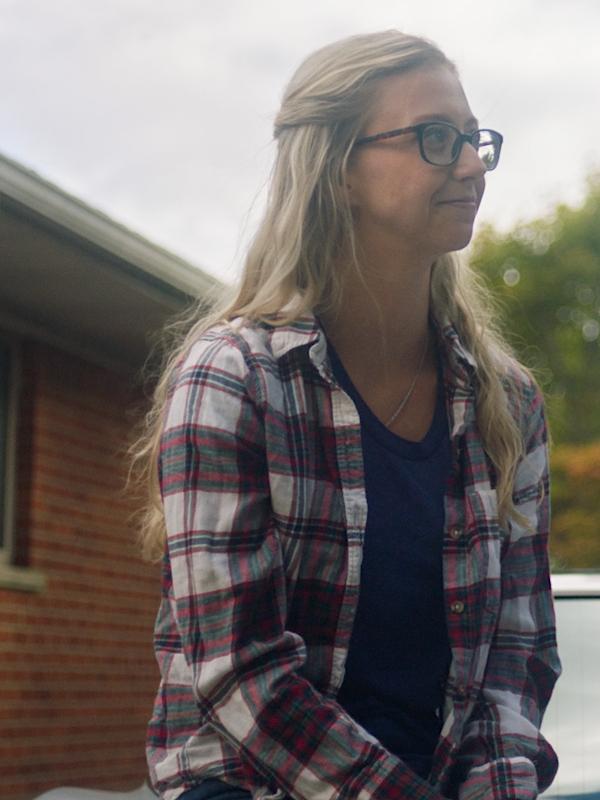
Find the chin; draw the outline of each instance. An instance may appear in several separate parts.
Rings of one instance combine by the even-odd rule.
[[[448,236],[443,244],[443,248],[442,253],[454,252],[462,250],[468,246],[472,239],[473,233],[473,229],[471,225],[467,229],[461,232],[454,232],[453,236]]]

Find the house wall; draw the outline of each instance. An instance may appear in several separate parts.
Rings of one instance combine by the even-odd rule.
[[[125,448],[134,418],[130,411],[135,402],[131,379],[90,364],[38,342],[24,342],[22,357],[22,386],[18,445],[17,522],[18,560],[46,576],[46,589],[40,593],[0,589],[0,794],[3,800],[29,800],[48,789],[65,784],[128,791],[145,779],[144,734],[159,676],[152,652],[152,627],[158,601],[158,569],[140,562],[134,541],[131,498],[123,491],[126,469]]]

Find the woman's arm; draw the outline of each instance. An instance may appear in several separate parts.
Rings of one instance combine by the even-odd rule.
[[[177,622],[187,661],[192,667],[194,692],[202,719],[231,744],[247,767],[297,800],[323,798],[440,800],[440,794],[360,729],[335,701],[324,697],[302,674],[307,649],[301,637],[286,628],[287,605],[286,580],[277,526],[272,518],[265,438],[263,386],[243,340],[223,335],[199,343],[180,373],[170,402],[162,443],[160,467]],[[272,469],[277,459],[277,454],[270,453]]]
[[[547,548],[549,521],[549,497],[547,435],[541,396],[536,388],[525,414],[525,452],[516,475],[513,498],[516,507],[528,523],[512,522],[501,566],[501,608],[479,701],[465,727],[459,758],[467,767],[467,775],[459,790],[459,800],[531,800],[551,784],[557,769],[557,756],[539,732],[542,717],[560,672],[560,664],[556,649],[555,622],[551,592]]]

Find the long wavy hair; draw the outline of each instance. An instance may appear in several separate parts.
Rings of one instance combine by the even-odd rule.
[[[145,429],[132,448],[134,480],[144,489],[145,497],[141,526],[144,555],[151,560],[160,560],[164,550],[165,531],[157,468],[161,434],[172,376],[193,342],[211,325],[239,317],[283,326],[307,313],[336,309],[340,303],[345,269],[360,269],[345,176],[352,149],[368,117],[378,80],[391,75],[423,67],[443,65],[455,71],[453,63],[431,41],[393,30],[343,39],[316,51],[303,62],[288,84],[273,128],[277,146],[266,210],[248,251],[239,285],[219,300],[207,314],[204,306],[174,328],[178,332],[154,391],[153,405],[145,420]],[[477,362],[477,415],[484,446],[496,474],[500,519],[505,523],[513,513],[512,490],[516,467],[523,450],[522,438],[506,393],[507,364],[514,363],[511,352],[494,326],[488,295],[471,270],[454,254],[446,254],[435,261],[431,285],[431,312],[440,329],[450,321]],[[340,268],[340,252],[350,255],[345,266]]]

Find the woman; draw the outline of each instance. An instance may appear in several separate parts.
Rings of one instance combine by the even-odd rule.
[[[497,164],[503,137],[477,126],[452,63],[430,42],[391,31],[338,41],[309,57],[292,78],[274,126],[278,149],[267,212],[249,251],[240,288],[228,306],[195,323],[169,364],[157,391],[155,410],[144,453],[163,502],[148,513],[147,545],[162,552],[164,522],[167,533],[162,602],[156,627],[156,651],[163,678],[149,730],[148,757],[154,786],[166,800],[201,798],[443,798],[533,798],[551,783],[557,758],[538,730],[558,671],[546,549],[548,514],[546,432],[539,390],[494,332],[472,275],[453,253],[467,246],[484,188],[484,175]]]

